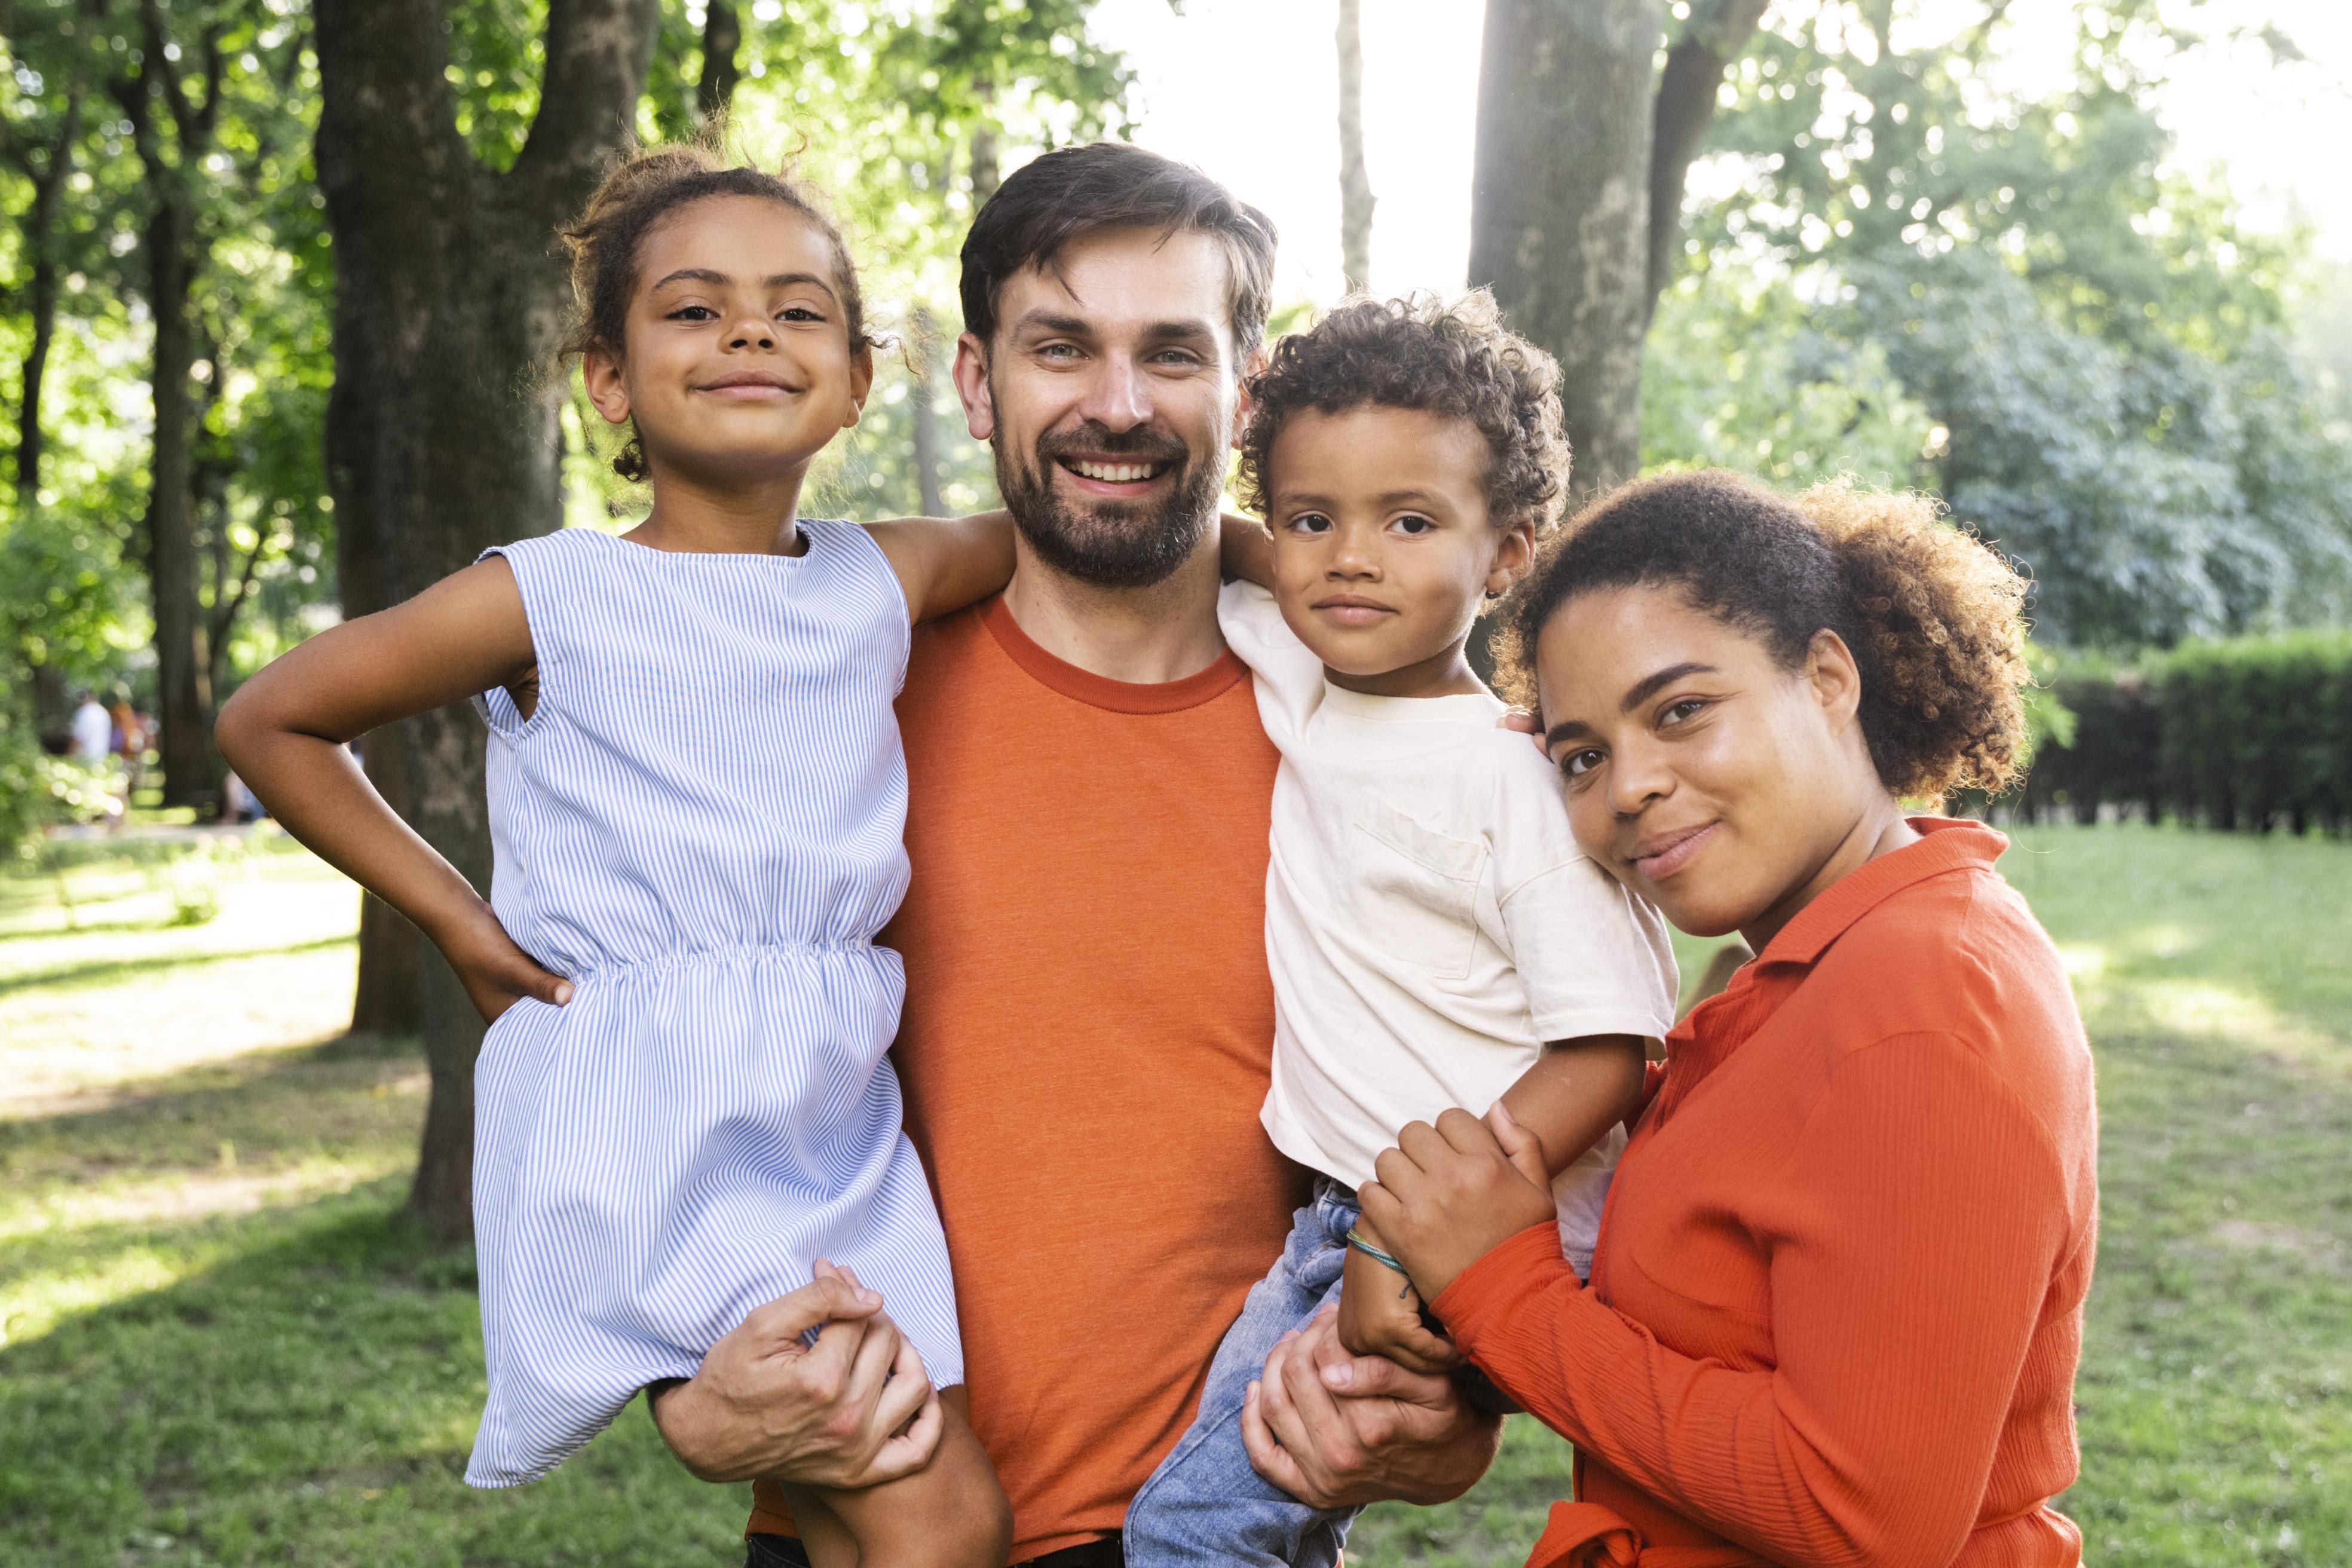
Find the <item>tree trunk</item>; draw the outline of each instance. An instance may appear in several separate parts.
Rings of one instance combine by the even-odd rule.
[[[913,332],[909,349],[910,372],[909,407],[913,456],[921,516],[933,517],[945,516],[940,473],[936,374],[932,351],[937,334],[936,322],[928,308],[919,306],[912,315]]]
[[[1339,70],[1339,127],[1340,155],[1341,243],[1345,289],[1351,294],[1364,292],[1370,286],[1370,244],[1375,199],[1369,181],[1364,154],[1361,92],[1360,0],[1339,0],[1336,41]]]
[[[194,355],[187,311],[193,276],[191,247],[193,216],[181,202],[165,197],[149,218],[144,236],[149,274],[148,300],[153,332],[152,394],[154,417],[149,502],[145,521],[157,658],[159,742],[166,805],[207,804],[218,784],[209,734],[209,704],[198,640],[200,613],[190,445],[192,409],[190,374]]]
[[[707,126],[727,114],[740,75],[738,56],[741,41],[740,16],[731,0],[707,0],[702,43],[702,62],[698,86],[698,114]]]
[[[1633,478],[1639,468],[1641,353],[1647,313],[1653,62],[1661,37],[1664,0],[1488,0],[1483,47],[1474,179],[1470,282],[1489,286],[1517,329],[1557,356],[1563,369],[1562,406],[1574,457],[1573,500]]]
[[[372,573],[387,602],[406,597],[497,543],[561,525],[559,388],[552,369],[569,304],[567,276],[551,242],[552,229],[583,205],[606,158],[627,143],[658,20],[657,0],[550,0],[541,103],[521,154],[504,174],[478,165],[456,128],[442,5],[424,0],[320,0],[315,12],[322,99],[316,159],[337,254],[336,388],[331,404],[330,478],[339,518],[362,518],[363,580]],[[412,1205],[445,1236],[469,1232],[474,1066],[484,1027],[446,963],[436,953],[424,958],[421,1023],[432,1088]],[[453,705],[404,725],[411,822],[476,887],[488,889],[489,868],[480,724],[467,707]]]
[[[1768,0],[1699,0],[1682,37],[1668,54],[1656,93],[1651,168],[1650,233],[1645,318],[1673,278],[1682,238],[1681,205],[1688,170],[1715,113],[1718,92],[1727,70],[1754,37]]]

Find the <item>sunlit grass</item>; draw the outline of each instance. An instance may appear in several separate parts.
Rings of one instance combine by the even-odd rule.
[[[686,1478],[635,1410],[547,1482],[512,1493],[474,1493],[460,1479],[483,1389],[470,1256],[426,1238],[399,1215],[425,1097],[423,1064],[405,1043],[335,1039],[349,1007],[354,893],[307,857],[254,857],[216,868],[221,912],[211,924],[175,928],[165,868],[90,865],[69,872],[79,935],[43,883],[0,879],[0,1514],[8,1566],[296,1563],[391,1568],[740,1563],[740,1494]],[[2004,866],[2061,943],[2095,1042],[2103,1121],[2103,1246],[2079,1388],[2084,1473],[2063,1505],[2084,1523],[2094,1562],[2189,1568],[2218,1563],[2336,1566],[2352,1561],[2352,847],[2121,829],[2027,830]],[[1372,1510],[1351,1541],[1351,1563],[1516,1565],[1566,1487],[1566,1445],[1520,1418],[1488,1479],[1454,1506]],[[1694,970],[1708,944],[1677,943]]]

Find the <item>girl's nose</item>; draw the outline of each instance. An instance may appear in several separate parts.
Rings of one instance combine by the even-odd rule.
[[[772,349],[775,345],[775,338],[772,329],[763,321],[740,323],[730,339],[730,347]]]

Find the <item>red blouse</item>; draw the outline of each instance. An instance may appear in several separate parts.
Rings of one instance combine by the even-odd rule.
[[[1433,1303],[1462,1348],[1522,1405],[1576,1445],[1576,1503],[1558,1505],[1533,1562],[1703,1568],[1758,1563],[2051,1567],[2080,1562],[2080,1531],[2048,1504],[2078,1471],[2072,1394],[2095,1234],[2095,1118],[2091,1057],[2057,952],[2022,902],[1992,868],[2008,840],[1980,823],[1918,818],[1923,840],[1867,863],[1809,904],[1730,984],[1675,1028],[1610,1194],[1590,1289],[1561,1260],[1555,1226],[1534,1226],[1493,1249]]]

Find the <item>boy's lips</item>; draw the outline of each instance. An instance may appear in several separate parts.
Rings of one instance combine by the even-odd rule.
[[[1394,608],[1371,599],[1355,595],[1340,595],[1315,601],[1309,605],[1310,609],[1342,626],[1359,627],[1370,626],[1398,613]]]
[[[1633,869],[1652,882],[1669,877],[1685,868],[1710,841],[1720,824],[1718,820],[1693,827],[1650,835],[1638,843],[1628,858]]]

